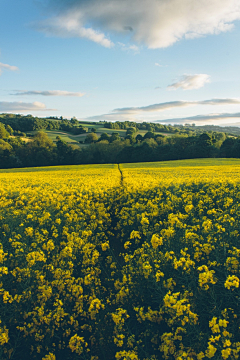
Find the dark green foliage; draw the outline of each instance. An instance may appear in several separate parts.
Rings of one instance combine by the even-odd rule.
[[[109,141],[109,137],[110,138],[108,134],[106,133],[102,133],[100,136],[99,141],[101,141],[105,140]]]
[[[5,139],[10,136],[9,135],[9,134],[4,125],[5,124],[0,123],[0,139]]]
[[[47,135],[43,132],[38,132],[33,139],[33,141],[28,143],[26,147],[26,156],[27,154],[26,160],[25,160],[28,166],[45,166],[53,163],[56,158],[56,153],[55,149],[56,147],[51,139],[49,139]]]
[[[148,131],[144,136],[143,138],[145,139],[143,140],[148,139],[156,137],[155,136],[154,132],[150,131]]]
[[[137,142],[142,142],[143,140],[143,136],[140,134],[138,134],[135,139],[136,139]]]
[[[77,134],[87,132],[87,128],[83,127],[76,118],[72,118],[71,120],[63,119],[61,116],[60,119],[56,118],[42,118],[34,117],[31,115],[24,116],[11,114],[1,114],[1,122],[5,125],[7,130],[10,129],[9,133],[18,131],[23,132],[44,130],[59,130],[68,131],[76,134],[76,127],[78,130]]]
[[[73,155],[73,149],[64,141],[58,136],[57,139],[57,162],[60,166],[61,165],[66,163],[71,164],[72,159]]]
[[[240,138],[228,137],[224,132],[201,132],[197,126],[176,126],[157,124],[125,122],[101,123],[103,127],[108,128],[126,130],[125,139],[121,138],[118,131],[112,132],[111,136],[104,132],[98,137],[96,133],[98,127],[89,128],[82,126],[75,117],[70,120],[61,118],[41,119],[33,117],[9,114],[2,114],[1,118],[0,129],[0,168],[37,166],[104,163],[158,161],[216,157],[240,157]],[[87,133],[81,142],[85,142],[85,146],[81,148],[75,148],[57,136],[55,144],[45,133],[40,131],[36,134],[26,134],[31,139],[21,140],[26,136],[25,131],[31,131],[39,129],[46,129],[65,130],[75,135]],[[140,130],[145,130],[145,135],[135,134]],[[171,136],[164,136],[163,133],[171,133]],[[97,123],[88,123],[92,125],[97,125]],[[9,136],[12,133],[15,137]]]
[[[94,132],[92,132],[88,134],[85,139],[85,143],[89,144],[97,141],[98,139],[97,133],[96,135]]]
[[[117,140],[120,140],[120,137],[118,132],[113,132],[110,138],[109,139],[109,140],[111,143]]]

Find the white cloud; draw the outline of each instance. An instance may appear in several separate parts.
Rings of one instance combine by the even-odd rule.
[[[214,99],[199,101],[196,103],[203,105],[236,105],[240,104],[240,99],[236,98],[226,98],[224,99]]]
[[[85,95],[84,93],[76,92],[71,92],[58,90],[36,91],[38,90],[29,91],[21,90],[11,95],[34,95],[51,96],[66,96],[81,97]]]
[[[229,125],[230,126],[240,126],[240,122],[238,123],[225,123],[231,121],[235,119],[240,121],[240,112],[236,113],[216,113],[201,115],[179,118],[172,118],[160,120],[157,120],[153,118],[148,119],[140,117],[136,119],[135,114],[115,113],[111,113],[107,114],[92,116],[83,120],[98,121],[113,121],[111,122],[118,121],[138,121],[136,122],[148,121],[166,124],[188,124],[197,123],[201,125],[209,123],[210,124],[220,124],[223,120],[225,126]]]
[[[210,76],[206,74],[196,74],[194,75],[184,75],[181,79],[181,80],[172,84],[167,87],[169,91],[170,90],[175,90],[179,88],[181,88],[184,90],[189,90],[198,89],[204,86],[205,84],[210,82]]]
[[[54,111],[57,109],[47,109],[45,104],[40,102],[27,103],[21,102],[7,102],[1,101],[0,104],[0,110],[1,112],[18,111],[18,112],[25,111],[44,111],[49,110],[47,111],[54,110]]]
[[[138,52],[139,51],[139,47],[135,45],[129,45],[128,48],[130,50],[134,50],[132,51]]]
[[[113,110],[113,112],[132,114],[137,114],[143,112],[152,112],[169,110],[175,108],[179,108],[192,106],[203,105],[236,105],[240,104],[240,99],[235,98],[229,99],[214,99],[198,101],[174,101],[162,103],[154,104],[146,106],[140,107],[136,107],[118,108]]]
[[[147,0],[110,0],[61,0],[52,0],[51,2],[56,6],[58,15],[40,24],[39,28],[49,34],[60,36],[75,36],[84,37],[99,43],[104,46],[109,47],[113,45],[111,41],[105,37],[104,32],[113,33],[121,33],[131,37],[136,42],[145,44],[150,48],[162,48],[167,47],[184,38],[191,38],[228,31],[234,27],[233,22],[240,19],[240,4],[239,0]],[[91,27],[85,27],[90,24]]]
[[[108,114],[97,115],[88,117],[84,120],[93,121],[112,121],[110,122],[119,121],[136,121],[136,118],[130,114],[120,113],[106,113]]]
[[[161,120],[157,120],[154,122],[173,124],[182,124],[195,122],[199,122],[204,123],[208,122],[232,119],[237,118],[235,119],[240,119],[240,113],[217,113],[219,114],[213,113],[215,114],[199,115],[189,117],[181,118],[177,118]],[[231,126],[233,125],[235,124],[231,124]]]
[[[182,118],[162,120],[156,120],[158,112],[162,112],[166,110],[170,110],[176,108],[183,108],[191,106],[208,105],[216,106],[219,105],[240,105],[240,99],[234,98],[228,98],[224,99],[215,99],[196,101],[175,101],[156,104],[141,107],[137,107],[117,108],[106,114],[92,116],[87,118],[86,120],[99,121],[107,120],[108,121],[123,121],[127,120],[132,121],[155,121],[173,123],[176,119],[176,123],[183,123],[187,120],[192,121],[217,120],[221,120],[223,118],[227,119],[229,117],[238,117],[240,113],[230,114],[215,114],[196,116],[186,118]]]
[[[0,76],[2,72],[2,70],[16,71],[19,70],[18,67],[2,63],[0,63]]]
[[[81,14],[78,12],[74,13],[70,13],[65,15],[55,17],[41,22],[35,25],[37,29],[51,36],[51,35],[59,37],[75,37],[84,38],[90,40],[99,44],[107,48],[114,46],[114,45],[101,31],[97,31],[90,27],[84,27],[81,20]]]
[[[116,44],[118,44],[121,49],[121,50],[126,51],[132,51],[136,53],[140,53],[138,52],[140,51],[138,46],[134,45],[127,45],[123,43],[119,42]]]

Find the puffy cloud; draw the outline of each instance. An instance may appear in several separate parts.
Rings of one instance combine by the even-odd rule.
[[[0,104],[0,110],[1,112],[18,111],[18,112],[25,111],[44,111],[49,110],[47,111],[54,110],[54,111],[57,109],[47,109],[45,104],[40,102],[27,103],[21,102],[7,102],[1,101]]]
[[[210,76],[206,74],[197,74],[193,75],[184,75],[181,79],[181,80],[172,84],[168,86],[168,90],[175,90],[179,88],[183,88],[181,89],[186,90],[198,89],[204,86],[205,84],[210,82]]]
[[[162,48],[167,47],[184,38],[194,38],[210,34],[216,34],[230,30],[233,26],[233,22],[240,19],[240,5],[239,0],[150,0],[110,0],[61,0],[50,0],[58,14],[54,17],[45,21],[38,25],[39,29],[49,34],[60,36],[83,37],[99,43],[104,46],[109,47],[113,45],[111,41],[105,37],[104,32],[125,34],[136,42],[145,44],[150,48]]]
[[[201,105],[235,105],[240,104],[240,99],[231,98],[229,99],[214,99],[198,101],[174,101],[162,103],[154,104],[146,106],[140,107],[132,107],[120,108],[113,110],[114,112],[125,113],[131,113],[131,114],[135,113],[135,114],[143,112],[152,112],[168,110],[175,108],[177,108]]]
[[[35,25],[34,27],[48,35],[51,35],[59,37],[74,37],[85,38],[92,41],[97,43],[107,48],[114,46],[114,45],[101,31],[97,31],[90,27],[84,27],[81,20],[81,13],[69,13],[69,14],[55,17],[41,22]]]
[[[0,76],[2,72],[2,70],[6,70],[15,71],[19,70],[18,67],[2,63],[0,63]]]
[[[29,91],[21,90],[11,95],[34,95],[51,96],[66,96],[81,97],[85,95],[84,93],[76,92],[71,92],[58,90],[36,91],[38,90]]]

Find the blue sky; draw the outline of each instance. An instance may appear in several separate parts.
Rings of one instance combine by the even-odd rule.
[[[59,116],[97,121],[106,120],[160,121],[164,123],[229,124],[240,125],[240,0],[64,0],[1,0],[0,31],[1,35],[0,50],[0,112],[31,114],[35,116]]]

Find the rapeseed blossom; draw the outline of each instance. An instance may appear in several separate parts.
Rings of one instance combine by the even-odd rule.
[[[77,360],[81,358],[88,360],[117,359],[150,360],[167,359],[171,360],[232,359],[240,359],[240,309],[239,266],[240,248],[239,244],[240,212],[240,166],[236,159],[233,167],[227,160],[219,165],[212,165],[206,161],[205,166],[192,166],[190,161],[185,162],[150,164],[130,164],[120,165],[124,178],[122,185],[118,165],[94,166],[82,166],[11,170],[0,172],[0,315],[0,359],[20,359],[24,349],[25,359],[48,360]]]

